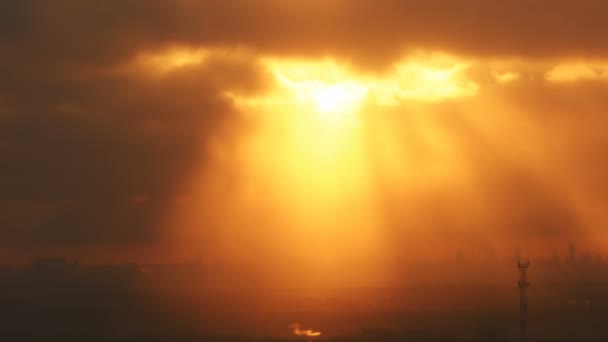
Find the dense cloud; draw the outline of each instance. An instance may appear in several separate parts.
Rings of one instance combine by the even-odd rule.
[[[579,212],[582,205],[601,207],[608,191],[605,127],[608,87],[600,80],[571,84],[554,84],[542,79],[544,70],[536,68],[539,62],[564,60],[573,57],[600,60],[608,57],[608,23],[604,17],[608,4],[601,0],[571,1],[413,1],[383,0],[379,1],[187,0],[61,1],[0,1],[0,217],[0,247],[149,243],[162,239],[161,227],[172,200],[184,195],[184,186],[209,158],[205,143],[213,138],[228,139],[250,124],[237,115],[234,103],[225,96],[225,90],[236,90],[241,94],[252,94],[265,89],[268,76],[260,68],[258,56],[333,57],[352,61],[359,69],[384,69],[410,50],[443,51],[472,60],[516,59],[522,69],[535,69],[533,74],[523,70],[521,79],[503,87],[492,83],[489,69],[474,75],[483,87],[477,99],[438,105],[428,112],[461,151],[475,176],[476,195],[454,195],[453,189],[428,189],[422,193],[379,191],[392,226],[425,225],[451,237],[475,233],[485,240],[486,224],[504,236],[570,237],[591,230],[599,221]],[[138,63],[143,55],[166,52],[177,46],[225,52],[205,57],[206,62],[165,72],[150,71]],[[497,129],[478,115],[488,107],[483,98],[507,104],[498,114]],[[458,214],[462,202],[474,201],[484,213],[472,218]],[[503,140],[498,132],[505,128],[517,136]],[[527,156],[535,147],[543,151],[539,156]],[[484,127],[494,127],[480,133],[474,121]],[[399,208],[395,203],[407,203],[408,209]]]
[[[50,7],[57,15],[46,12],[47,2],[3,2],[7,19],[2,30],[4,42],[2,64],[0,68],[0,142],[2,175],[0,179],[1,195],[7,209],[2,217],[4,246],[34,245],[38,246],[86,243],[134,243],[157,239],[158,229],[171,198],[180,197],[179,183],[204,159],[204,137],[216,134],[230,134],[227,124],[234,117],[230,104],[220,95],[226,83],[246,92],[259,86],[258,76],[250,63],[212,58],[203,65],[180,72],[151,76],[132,66],[137,51],[136,38],[131,41],[127,50],[120,52],[118,40],[105,45],[99,35],[84,33],[78,25],[59,30],[64,15],[69,16],[69,11],[60,10],[64,5],[59,2]],[[57,201],[68,201],[71,205],[50,215],[37,207],[54,208]],[[129,199],[137,196],[150,199],[141,209],[130,205]],[[112,40],[101,22],[98,33]],[[29,216],[42,216],[30,223]],[[30,201],[43,204],[37,206]]]
[[[604,37],[608,32],[608,25],[602,15],[607,5],[601,0],[578,1],[575,6],[571,1],[506,1],[498,3],[480,0],[452,1],[435,0],[426,2],[389,0],[375,1],[282,1],[278,0],[196,1],[133,0],[123,1],[63,1],[51,2],[30,0],[3,2],[2,36],[5,41],[3,52],[35,62],[67,66],[75,64],[98,65],[116,63],[138,50],[176,43],[212,46],[246,46],[268,53],[286,53],[296,55],[341,55],[358,60],[385,60],[411,48],[440,49],[464,55],[481,56],[557,57],[570,56],[601,57],[608,53]]]

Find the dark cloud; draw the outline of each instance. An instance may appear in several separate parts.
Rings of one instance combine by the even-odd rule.
[[[5,41],[3,54],[16,54],[31,61],[49,65],[100,64],[116,62],[138,50],[176,43],[212,46],[241,45],[271,53],[302,55],[337,54],[362,62],[386,61],[409,48],[442,49],[466,55],[481,56],[561,57],[565,55],[606,56],[608,48],[604,38],[608,32],[608,25],[603,17],[607,5],[602,0],[568,1],[514,1],[492,2],[477,0],[454,1],[434,0],[424,2],[391,0],[371,1],[349,1],[343,0],[290,2],[277,0],[195,1],[184,0],[172,1],[161,0],[91,1],[83,2],[74,0],[46,1],[4,1],[3,22],[0,31]]]
[[[65,198],[85,196],[101,197],[147,193],[168,195],[173,184],[164,184],[162,180],[176,179],[185,168],[200,159],[200,145],[206,137],[231,120],[232,114],[229,103],[221,97],[222,83],[230,79],[230,73],[243,76],[241,83],[244,88],[254,86],[256,74],[245,66],[210,65],[150,80],[125,74],[68,79],[53,75],[41,78],[25,74],[15,75],[16,83],[7,97],[16,109],[1,121],[4,173],[11,177],[4,177],[3,196],[10,198],[47,196]],[[123,177],[124,181],[113,185],[104,183],[109,179],[117,179]]]
[[[3,26],[5,53],[0,62],[0,176],[1,200],[22,204],[18,211],[25,214],[4,220],[0,234],[3,247],[109,243],[142,243],[158,240],[171,199],[181,195],[181,186],[206,159],[204,142],[212,136],[228,136],[238,127],[231,104],[222,94],[227,85],[244,93],[260,87],[260,76],[254,63],[211,56],[204,64],[190,66],[163,75],[133,65],[138,45],[122,44],[118,36],[101,38],[122,25],[138,25],[126,17],[116,17],[114,24],[88,31],[85,17],[80,17],[82,31],[55,14],[70,16],[75,11],[97,11],[102,18],[105,13],[139,12],[135,3],[118,3],[108,7],[101,2],[82,7],[75,3],[27,2],[9,2],[3,7],[22,14]],[[139,208],[127,201],[134,196],[146,196],[152,200]],[[29,215],[41,217],[29,223],[27,209],[30,201],[40,204],[32,207]],[[36,206],[44,206],[55,213],[41,216]],[[72,205],[60,210],[53,205],[66,200]]]
[[[4,41],[3,55],[29,61],[29,67],[68,66],[75,64],[106,64],[119,61],[139,50],[177,43],[212,46],[241,45],[271,53],[304,54],[338,54],[361,61],[386,61],[408,48],[443,49],[467,55],[560,57],[568,55],[604,56],[608,51],[604,38],[608,32],[608,25],[602,16],[607,6],[602,0],[578,1],[575,6],[569,1],[506,1],[498,3],[480,0],[452,1],[434,0],[425,2],[388,0],[376,1],[347,1],[343,0],[290,2],[274,0],[198,1],[133,0],[119,1],[9,1],[3,2],[1,35]]]

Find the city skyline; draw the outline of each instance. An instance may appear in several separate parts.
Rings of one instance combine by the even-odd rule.
[[[120,341],[205,340],[206,336],[317,341],[386,340],[508,341],[517,339],[557,341],[608,340],[608,329],[603,322],[608,314],[608,38],[607,0],[0,0],[0,298],[1,312],[0,340]],[[520,334],[520,316],[527,316],[525,334]]]

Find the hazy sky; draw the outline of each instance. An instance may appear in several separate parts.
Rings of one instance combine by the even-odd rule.
[[[539,0],[535,1],[283,0],[99,0],[9,0],[0,3],[0,248],[23,254],[38,250],[71,251],[137,251],[165,247],[179,254],[214,258],[264,256],[311,256],[324,260],[357,257],[374,253],[384,256],[434,252],[439,248],[494,249],[508,254],[517,243],[546,253],[572,239],[599,251],[608,244],[608,116],[608,2],[601,0]]]

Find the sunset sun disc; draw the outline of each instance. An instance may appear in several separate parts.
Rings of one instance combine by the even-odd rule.
[[[332,114],[349,113],[355,111],[367,95],[367,89],[365,86],[352,82],[345,82],[336,84],[328,85],[322,84],[312,89],[311,93],[313,101],[317,110],[324,114]]]

